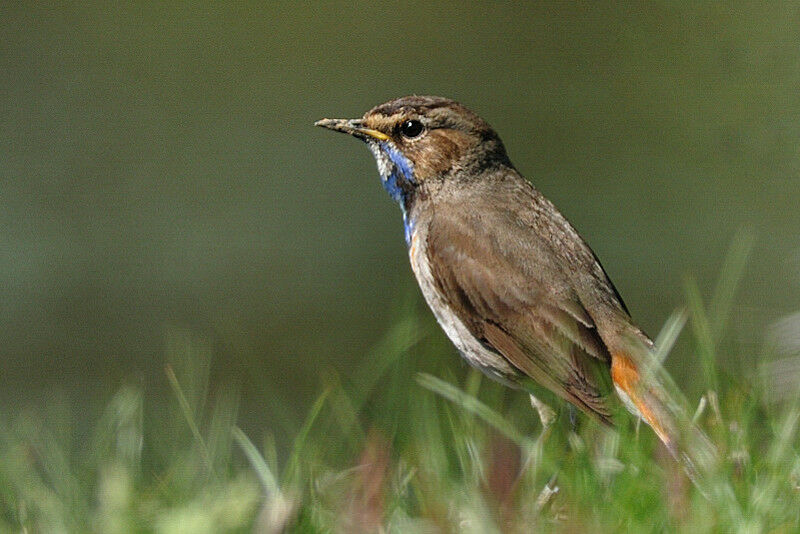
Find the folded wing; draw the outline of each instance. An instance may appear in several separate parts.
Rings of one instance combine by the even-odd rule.
[[[511,236],[519,234],[519,222],[503,211],[484,210],[479,213],[448,209],[439,210],[429,226],[426,247],[433,277],[438,289],[453,312],[486,347],[500,354],[524,375],[604,422],[611,422],[607,402],[610,356],[591,318],[572,289],[561,267],[552,261],[553,254],[537,253],[536,247],[548,246],[538,241],[534,232],[527,232],[524,243],[503,242]]]

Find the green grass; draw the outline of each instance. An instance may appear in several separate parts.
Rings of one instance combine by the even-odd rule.
[[[736,290],[752,240],[743,236],[732,248],[715,290],[706,301],[695,283],[687,282],[688,312],[677,311],[664,325],[655,359],[663,361],[686,323],[694,341],[692,347],[704,394],[690,405],[696,420],[718,448],[721,458],[703,477],[704,493],[692,484],[647,428],[629,419],[614,432],[579,417],[575,428],[562,405],[552,404],[560,413],[556,423],[544,431],[526,396],[507,390],[473,372],[462,375],[453,350],[431,343],[430,329],[408,305],[361,366],[343,377],[327,371],[317,397],[288,448],[278,447],[270,430],[251,437],[237,427],[237,395],[229,388],[209,394],[210,350],[200,339],[179,331],[169,334],[166,376],[173,392],[172,409],[153,417],[142,389],[125,385],[115,394],[88,436],[75,436],[68,415],[4,414],[0,421],[0,530],[15,532],[307,532],[365,531],[412,532],[786,532],[800,532],[800,461],[798,435],[800,408],[795,392],[776,397],[771,381],[757,372],[737,377],[720,372],[718,348],[724,339]]]

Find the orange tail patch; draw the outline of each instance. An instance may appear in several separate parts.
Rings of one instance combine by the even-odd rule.
[[[640,382],[640,374],[636,365],[627,355],[620,353],[612,354],[611,377],[619,395],[628,410],[645,420],[665,445],[671,449],[673,445],[672,440],[667,430],[656,414],[658,406],[653,406],[657,401]]]

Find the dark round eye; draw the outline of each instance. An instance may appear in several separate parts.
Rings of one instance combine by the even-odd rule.
[[[409,138],[413,138],[419,136],[422,132],[424,128],[423,124],[418,120],[407,120],[402,123],[400,127],[400,131],[405,137]]]

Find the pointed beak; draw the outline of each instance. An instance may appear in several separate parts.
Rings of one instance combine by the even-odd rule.
[[[373,139],[383,141],[389,140],[389,136],[377,130],[365,127],[360,119],[323,119],[314,123],[313,125],[349,134],[363,140]]]

